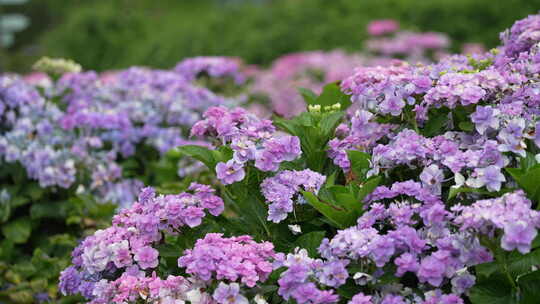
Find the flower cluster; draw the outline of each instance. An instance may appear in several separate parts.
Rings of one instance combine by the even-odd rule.
[[[180,228],[184,226],[193,227],[200,225],[205,215],[205,211],[215,216],[219,215],[224,209],[223,201],[217,196],[213,194],[213,189],[208,186],[194,183],[189,188],[193,193],[186,192],[176,195],[161,195],[157,196],[152,188],[146,188],[140,193],[138,201],[129,207],[122,210],[113,219],[112,226],[104,230],[99,230],[84,240],[73,252],[73,266],[65,270],[60,277],[60,288],[64,294],[74,294],[79,293],[95,303],[109,303],[110,297],[115,295],[114,290],[122,288],[123,284],[131,284],[140,286],[136,284],[168,284],[162,281],[152,283],[156,278],[145,278],[142,270],[157,268],[159,260],[159,252],[153,246],[163,239],[163,233],[172,234],[178,234]],[[110,280],[118,270],[125,270],[121,277]],[[119,295],[130,298],[129,293]],[[111,300],[120,303],[124,300]]]
[[[314,259],[309,257],[305,249],[298,250],[287,255],[280,255],[275,266],[279,268],[284,267],[287,269],[281,275],[278,281],[279,288],[278,293],[284,300],[294,299],[298,304],[311,303],[316,304],[333,303],[337,302],[338,296],[331,290],[324,290],[317,285],[332,287],[338,287],[344,284],[348,277],[348,273],[345,267],[349,262],[345,260],[324,261],[320,259]]]
[[[361,271],[355,275],[361,285],[376,283],[385,272],[394,271],[393,275],[399,278],[410,272],[416,275],[420,283],[424,285],[424,289],[439,288],[449,284],[455,294],[460,295],[474,285],[475,277],[468,272],[469,267],[492,260],[492,257],[488,250],[482,246],[475,234],[468,231],[456,229],[453,213],[446,211],[442,201],[419,183],[409,181],[393,184],[391,188],[380,186],[369,198],[370,204],[367,212],[359,218],[357,226],[338,231],[337,235],[331,239],[325,239],[319,249],[322,256],[330,260],[339,259],[346,259],[356,264],[361,263]],[[381,303],[387,303],[385,291],[380,290]],[[397,199],[405,196],[410,198],[401,200]],[[411,296],[405,292],[400,296]]]
[[[39,60],[33,65],[33,69],[43,72],[57,75],[61,75],[65,73],[78,72],[82,71],[82,67],[77,63],[72,60],[59,58],[54,58],[44,57]]]
[[[243,180],[246,174],[244,167],[248,161],[254,161],[255,167],[263,171],[277,171],[280,164],[285,161],[293,161],[301,155],[300,142],[298,137],[278,134],[270,120],[261,119],[241,108],[229,109],[222,107],[212,107],[204,113],[205,119],[195,123],[191,130],[191,134],[197,136],[213,136],[222,144],[230,143],[233,153],[232,159],[217,164],[216,169],[218,179],[224,184],[230,184]]]
[[[409,61],[414,62],[426,62],[430,55],[435,54],[438,58],[446,54],[446,50],[449,46],[450,42],[449,38],[445,34],[434,32],[430,32],[420,33],[408,31],[399,31],[399,25],[397,21],[389,19],[371,21],[367,27],[367,31],[372,37],[365,43],[368,50],[384,57],[404,58]]]
[[[257,243],[249,236],[244,236],[228,238],[223,238],[221,234],[213,233],[209,233],[202,239],[198,239],[193,249],[186,250],[183,256],[178,259],[178,263],[179,267],[185,267],[187,273],[203,281],[208,282],[212,280],[236,282],[244,284],[249,287],[253,287],[259,282],[264,282],[272,271],[272,261],[275,257],[274,246],[269,242]]]
[[[174,71],[156,70],[136,67],[121,71],[98,74],[94,72],[66,71],[60,72],[58,81],[52,81],[43,74],[39,74],[39,79],[46,78],[48,82],[20,78],[16,76],[1,76],[0,81],[0,131],[0,160],[10,163],[19,163],[26,169],[28,177],[39,181],[41,187],[54,187],[69,188],[73,186],[80,192],[90,193],[97,196],[99,201],[114,202],[131,202],[143,185],[137,180],[123,178],[122,161],[135,155],[143,144],[163,154],[174,147],[195,142],[187,139],[188,129],[208,107],[218,105],[232,106],[242,102],[242,97],[224,97],[194,82],[195,73],[207,71],[211,77],[234,75],[240,85],[243,81],[238,62],[224,57],[216,58],[198,57],[181,62]],[[62,61],[47,60],[40,61],[39,66],[62,65]]]
[[[485,188],[489,191],[499,191],[509,179],[503,174],[503,168],[526,156],[527,150],[534,151],[534,144],[538,142],[537,121],[540,96],[536,93],[538,85],[534,77],[536,71],[538,47],[532,46],[518,58],[505,57],[504,52],[497,51],[483,55],[477,55],[468,57],[459,55],[448,57],[435,64],[426,66],[411,66],[404,63],[386,67],[369,68],[363,67],[357,69],[354,75],[344,80],[341,85],[344,92],[351,95],[351,99],[359,110],[351,119],[349,124],[342,125],[336,138],[330,141],[328,153],[337,165],[348,171],[350,164],[344,149],[356,149],[372,154],[371,175],[380,173],[391,174],[390,169],[402,166],[421,171],[421,179],[426,184],[431,183],[432,190],[440,194],[441,183],[450,175],[454,177],[456,187]]]
[[[206,73],[211,77],[219,78],[220,77],[232,77],[237,84],[241,84],[245,82],[246,76],[240,71],[241,67],[241,62],[227,57],[206,57],[202,56],[200,57],[188,58],[177,65],[174,70],[189,80],[194,80],[201,74]]]
[[[300,204],[304,203],[303,195],[299,194],[301,190],[313,192],[316,194],[325,181],[326,177],[316,172],[307,169],[300,171],[292,171],[288,170],[282,171],[278,174],[272,177],[266,178],[261,185],[261,191],[269,204],[268,220],[278,223],[284,220],[287,216],[287,214],[293,211],[295,201]]]
[[[503,231],[503,235],[501,239],[501,247],[507,251],[511,251],[515,249],[524,254],[530,251],[532,242],[537,234],[537,228],[540,228],[540,212],[531,209],[532,205],[523,192],[521,191],[506,194],[499,198],[482,200],[476,201],[472,206],[455,206],[451,209],[460,215],[454,219],[454,223],[458,225],[462,231],[472,230],[485,235],[493,235],[495,229],[499,229]]]

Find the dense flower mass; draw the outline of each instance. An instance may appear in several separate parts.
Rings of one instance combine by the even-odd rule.
[[[279,287],[278,294],[286,300],[293,299],[299,304],[310,303],[336,303],[339,297],[331,290],[325,290],[318,287],[318,284],[323,286],[338,287],[344,284],[348,276],[345,266],[349,263],[346,261],[337,260],[327,262],[320,259],[313,259],[309,257],[305,249],[297,251],[286,256],[282,255],[276,262],[276,266],[286,268],[286,270],[282,273],[278,282]]]
[[[206,71],[212,77],[234,76],[239,85],[244,82],[237,61],[223,57],[216,58],[198,57],[181,62],[174,71],[156,70],[137,68],[99,75],[94,72],[69,71],[56,82],[37,83],[14,76],[2,76],[0,80],[0,114],[2,118],[0,140],[0,160],[10,163],[19,162],[26,170],[29,178],[37,180],[42,187],[58,186],[66,189],[74,185],[99,197],[101,201],[120,203],[132,201],[142,185],[140,181],[123,179],[120,160],[133,156],[141,145],[148,145],[163,154],[172,148],[194,142],[187,139],[188,129],[208,107],[218,105],[236,105],[243,101],[241,97],[231,98],[218,95],[209,89],[197,85],[194,80],[199,73]],[[44,61],[39,66],[50,64]]]
[[[223,107],[212,107],[204,113],[205,119],[195,123],[191,130],[191,135],[213,137],[221,144],[230,144],[234,156],[226,162],[217,163],[216,170],[218,179],[224,184],[231,184],[243,180],[246,174],[244,168],[248,162],[253,161],[256,168],[265,171],[277,171],[281,162],[292,161],[299,157],[301,153],[300,144],[298,137],[281,134],[277,133],[275,128],[270,120],[261,119],[241,108],[229,110]]]
[[[128,208],[124,209],[112,219],[113,226],[103,230],[99,230],[93,235],[85,239],[73,252],[73,266],[63,271],[60,280],[60,288],[64,294],[74,294],[79,293],[94,303],[108,303],[112,301],[120,303],[132,297],[132,292],[138,297],[136,286],[148,284],[169,285],[156,277],[146,278],[143,270],[157,268],[159,261],[159,253],[155,246],[164,237],[163,232],[173,236],[179,233],[182,226],[195,227],[200,225],[207,212],[215,216],[222,214],[224,207],[223,201],[217,196],[213,194],[213,189],[208,186],[194,183],[189,188],[192,193],[186,192],[176,195],[156,195],[152,188],[146,188],[141,191],[138,201]],[[116,294],[115,290],[121,290],[124,284],[133,285],[124,292]],[[114,280],[109,279],[120,270],[124,272]],[[176,286],[177,290],[167,291],[172,293],[183,290],[181,286]],[[172,277],[169,279],[173,281],[184,279]]]
[[[396,61],[384,66],[362,66],[340,83],[342,94],[331,90],[331,99],[306,97],[311,110],[290,120],[280,119],[276,125],[241,108],[228,108],[221,104],[209,107],[191,129],[191,136],[205,137],[207,150],[188,147],[209,155],[205,163],[213,168],[226,204],[209,186],[193,183],[186,192],[176,195],[158,195],[150,188],[143,189],[137,202],[115,215],[111,226],[88,237],[73,251],[73,265],[62,272],[59,288],[65,294],[80,294],[92,303],[176,303],[263,304],[290,301],[300,304],[348,303],[353,304],[449,304],[535,301],[538,295],[530,288],[538,279],[538,230],[540,223],[538,178],[540,173],[540,21],[538,14],[518,22],[502,35],[503,45],[485,54],[448,56],[431,65]],[[236,78],[237,65],[222,65],[219,58],[195,58],[175,68],[189,83],[204,75]],[[20,90],[23,97],[4,106],[7,119],[2,127],[13,128],[18,108],[26,112],[33,91]],[[379,39],[387,39],[399,26],[387,20],[371,24],[368,30]],[[426,41],[416,37],[417,46],[432,50],[446,47],[443,37],[427,35]],[[119,136],[114,143],[116,153],[129,155],[130,136]],[[79,103],[75,89],[65,93],[73,99],[69,106]],[[110,124],[115,133],[124,121],[119,117]],[[104,126],[76,127],[91,133]],[[147,72],[135,70],[128,72],[135,79]],[[208,225],[207,213],[220,217]],[[171,247],[179,249],[171,263]],[[14,91],[4,90],[0,93],[11,97]],[[155,74],[150,83],[160,83]],[[239,231],[253,235],[234,236]],[[167,74],[165,82],[176,77]],[[150,132],[147,141],[157,137]],[[291,134],[278,131],[277,125]],[[326,103],[314,105],[314,100]]]
[[[178,266],[186,268],[186,272],[204,281],[209,281],[213,279],[220,281],[227,280],[233,282],[237,281],[242,283],[249,287],[254,287],[258,281],[265,281],[272,270],[272,265],[271,261],[275,256],[272,243],[267,242],[261,243],[257,243],[249,236],[245,236],[229,238],[223,238],[221,234],[207,234],[204,238],[197,241],[194,248],[185,252],[183,256],[178,259]]]

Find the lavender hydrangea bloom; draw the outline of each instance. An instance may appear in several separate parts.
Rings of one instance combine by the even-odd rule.
[[[337,261],[331,261],[325,264],[320,272],[318,276],[319,281],[323,284],[328,286],[335,287],[343,285],[348,277],[348,273],[345,267],[350,262],[346,261],[335,260]]]
[[[148,246],[146,246],[139,248],[135,253],[134,260],[138,262],[139,266],[143,269],[149,268],[153,268],[157,267],[158,263],[158,256],[159,254],[157,250]]]
[[[468,183],[471,187],[479,188],[485,185],[489,191],[499,191],[501,187],[502,182],[505,182],[506,180],[505,176],[501,172],[501,168],[496,166],[492,165],[485,168],[476,168],[474,172],[476,177],[469,180]]]
[[[504,227],[504,235],[501,240],[501,247],[506,250],[510,251],[516,249],[523,254],[529,253],[532,241],[534,240],[538,233],[536,227],[532,225],[526,221],[518,220],[514,222],[508,222]]]
[[[353,297],[348,303],[349,304],[373,304],[372,299],[372,297],[364,294],[365,293],[360,292],[354,296]]]
[[[432,255],[425,258],[421,261],[420,266],[418,272],[418,276],[421,282],[427,282],[432,285],[436,287],[440,286],[445,276],[446,269],[447,265],[441,260],[436,257],[437,256]]]
[[[240,294],[240,287],[238,283],[226,284],[221,281],[213,294],[213,299],[220,304],[248,304],[249,302],[246,297]]]
[[[478,106],[475,111],[471,116],[471,120],[475,125],[476,129],[480,134],[484,134],[488,128],[497,129],[499,126],[499,121],[497,117],[498,111],[489,106]]]
[[[467,229],[473,229],[483,233],[492,233],[496,229],[500,229],[504,232],[501,242],[501,247],[507,250],[511,250],[516,249],[522,253],[528,253],[532,242],[537,234],[537,230],[540,226],[538,219],[540,215],[537,211],[531,209],[531,203],[522,191],[516,191],[518,192],[508,193],[499,198],[486,200],[481,200],[468,207],[458,206],[454,207],[455,212],[459,212],[459,215],[453,220],[462,230]]]
[[[245,236],[229,238],[223,238],[221,234],[209,233],[204,238],[197,241],[194,248],[186,251],[178,260],[178,266],[186,268],[186,272],[204,281],[208,281],[212,279],[223,280],[238,281],[243,283],[249,287],[253,287],[259,281],[265,281],[272,270],[272,265],[271,261],[275,256],[272,243],[267,242],[261,243],[257,243],[249,236]]]
[[[425,187],[429,189],[433,194],[437,195],[441,195],[441,184],[444,179],[444,173],[437,165],[433,164],[428,167],[424,168],[424,169],[420,175],[420,179]]]
[[[469,290],[470,288],[474,286],[476,280],[475,276],[472,275],[466,271],[462,273],[461,273],[457,276],[456,276],[451,280],[452,286],[452,292],[456,294],[462,294]]]
[[[525,157],[525,145],[523,137],[523,133],[525,129],[525,119],[517,118],[510,121],[505,128],[500,131],[498,136],[499,142],[500,140],[499,150],[503,152],[513,152],[520,155],[520,156]]]
[[[294,197],[297,196],[296,202],[299,202],[302,197],[299,193],[302,190],[314,192],[316,194],[326,179],[326,177],[316,172],[307,169],[300,171],[292,171],[286,170],[273,177],[266,178],[261,184],[261,190],[268,203],[270,203],[268,220],[278,223],[284,220],[287,216],[287,214],[293,211],[294,201]]]
[[[536,124],[535,131],[535,135],[534,139],[535,143],[537,146],[538,147],[540,147],[540,122]]]
[[[320,279],[337,287],[344,283],[343,278],[338,278],[347,275],[343,271],[342,266],[346,265],[346,262],[338,260],[334,262],[317,259],[313,259],[308,256],[306,250],[297,248],[294,253],[289,254],[286,256],[279,256],[276,268],[283,267],[287,269],[282,273],[278,282],[279,287],[278,294],[286,300],[292,298],[300,304],[309,303],[332,303],[337,302],[338,296],[334,294],[333,290],[324,290],[316,286],[313,281],[326,285]],[[339,277],[335,277],[328,281],[330,279],[328,271],[333,272],[335,270],[340,273]],[[319,273],[326,267],[327,274],[323,274]],[[328,266],[327,263],[333,263]]]
[[[74,266],[70,266],[64,270],[60,273],[59,286],[60,292],[64,295],[73,294],[77,292],[81,283],[81,278],[79,273]]]
[[[230,160],[225,163],[219,162],[216,166],[216,174],[218,179],[225,185],[234,183],[243,180],[245,176],[245,171],[242,165],[233,160]]]
[[[172,290],[179,291],[187,286],[176,281],[184,279],[180,277],[172,277],[164,281],[158,278],[150,280],[144,277],[145,272],[140,269],[154,270],[159,262],[159,253],[153,246],[162,239],[163,234],[176,234],[180,228],[201,222],[204,212],[193,212],[193,207],[200,211],[206,210],[216,216],[223,211],[223,201],[213,194],[214,190],[207,186],[194,183],[189,186],[189,191],[176,195],[163,195],[157,196],[153,189],[147,187],[139,194],[139,201],[131,206],[120,211],[113,219],[113,225],[106,229],[97,231],[92,235],[86,238],[72,253],[72,261],[74,265],[64,271],[61,279],[60,286],[67,294],[75,294],[79,293],[87,297],[96,297],[105,303],[121,303],[134,294],[139,295],[138,289],[143,288],[157,284],[156,291],[163,287],[163,292]],[[174,288],[167,284],[175,282],[179,283]],[[151,297],[160,298],[159,292]],[[120,276],[113,277],[113,273],[120,273]],[[259,267],[265,266],[261,263]],[[271,264],[266,267],[271,268]]]

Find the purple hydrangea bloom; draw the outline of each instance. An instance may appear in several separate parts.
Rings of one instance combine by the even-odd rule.
[[[240,287],[238,283],[225,284],[221,281],[213,294],[213,298],[217,303],[222,304],[248,304],[249,302],[246,297],[240,294]]]
[[[287,214],[293,211],[294,202],[300,203],[302,196],[299,192],[303,190],[312,192],[316,194],[325,181],[327,177],[308,169],[297,171],[284,170],[275,176],[267,178],[260,185],[262,193],[269,204],[269,213],[268,220],[278,223],[284,220],[287,216]]]
[[[81,283],[81,278],[79,273],[73,265],[60,272],[59,287],[60,292],[64,295],[73,294],[77,292]]]
[[[143,269],[149,268],[153,268],[157,267],[158,263],[158,260],[159,252],[155,249],[148,246],[146,246],[139,248],[135,253],[134,260],[138,262],[139,266]]]
[[[501,240],[501,247],[506,250],[510,251],[516,249],[523,254],[529,253],[531,244],[537,235],[537,230],[535,226],[525,221],[521,220],[518,220],[514,222],[509,222],[505,224],[504,229],[504,234]]]
[[[243,180],[245,176],[245,171],[242,164],[237,162],[233,160],[230,160],[225,163],[219,162],[216,166],[216,174],[218,179],[225,185],[234,183]]]
[[[472,179],[469,184],[474,187],[477,188],[481,187],[485,185],[489,191],[499,191],[503,182],[507,181],[505,177],[501,172],[501,168],[496,166],[492,165],[485,168],[476,168],[474,171],[476,178]]]
[[[360,292],[354,296],[353,297],[348,303],[349,304],[373,304],[372,299],[372,297],[364,294],[365,293]]]
[[[475,112],[471,116],[471,120],[475,125],[476,129],[480,134],[484,134],[488,128],[495,129],[499,128],[499,121],[497,117],[498,111],[489,106],[477,106]]]
[[[433,194],[437,195],[441,195],[441,184],[444,179],[444,173],[437,165],[433,164],[428,167],[424,168],[424,169],[420,175],[420,179],[425,187],[430,190]]]

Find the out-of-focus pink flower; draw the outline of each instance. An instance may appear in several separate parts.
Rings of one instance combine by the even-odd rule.
[[[48,75],[42,72],[33,72],[24,76],[24,81],[29,84],[31,85],[45,87],[52,85],[51,79],[48,76]]]
[[[486,50],[483,44],[479,43],[464,43],[462,47],[462,54],[482,54],[486,52]]]
[[[397,21],[390,19],[382,19],[380,20],[375,20],[369,23],[367,27],[367,30],[370,35],[374,36],[378,36],[395,32],[399,29],[399,24]]]

